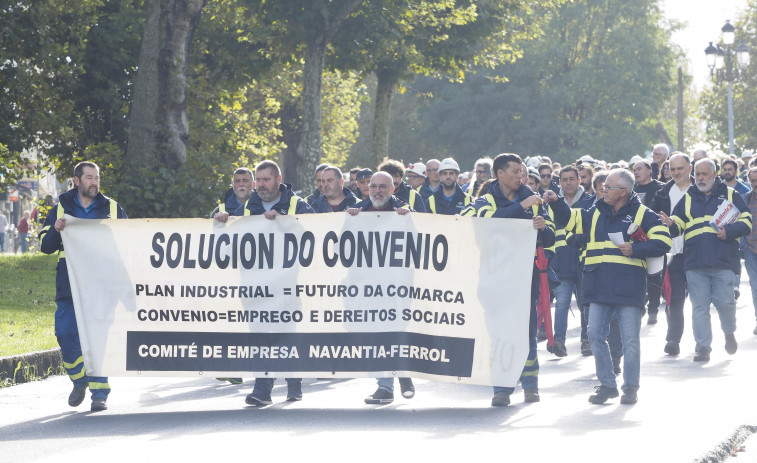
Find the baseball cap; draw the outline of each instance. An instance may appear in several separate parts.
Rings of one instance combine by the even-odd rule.
[[[752,157],[753,155],[753,151],[751,150],[744,150],[741,157],[742,159],[745,158]]]
[[[643,157],[642,159],[641,156],[637,155],[634,155],[629,161],[629,165],[631,165],[637,162],[642,161],[643,161]]]
[[[363,169],[357,173],[356,178],[357,182],[358,181],[368,178],[371,178],[374,172],[370,169],[366,168],[367,169]]]

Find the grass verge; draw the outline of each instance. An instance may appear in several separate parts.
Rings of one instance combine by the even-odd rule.
[[[57,347],[57,341],[54,335],[55,291],[55,269],[57,256],[38,253],[28,253],[21,255],[0,255],[0,357],[28,353]]]

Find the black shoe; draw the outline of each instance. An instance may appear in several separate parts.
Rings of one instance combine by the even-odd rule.
[[[541,402],[540,401],[540,396],[538,391],[539,390],[534,388],[532,389],[524,389],[524,402],[529,403]]]
[[[547,339],[546,331],[544,327],[543,327],[539,329],[537,333],[537,340],[539,341],[543,341]]]
[[[101,399],[93,399],[92,402],[91,406],[91,410],[92,412],[96,412],[103,411],[107,409],[107,405],[105,400]]]
[[[365,399],[365,404],[389,404],[393,402],[393,392],[379,387],[373,394]]]
[[[613,388],[602,385],[595,387],[596,393],[590,396],[588,400],[594,404],[601,404],[605,403],[609,399],[618,397],[619,393],[617,388]]]
[[[711,347],[701,347],[696,353],[693,360],[696,362],[706,362],[710,360]]]
[[[409,399],[413,398],[415,394],[414,386],[411,378],[399,378],[399,382],[401,391],[401,394],[404,398]]]
[[[671,340],[667,342],[664,348],[664,352],[669,355],[674,356],[676,356],[680,354],[680,348],[679,343]]]
[[[581,354],[584,356],[591,356],[593,355],[592,351],[590,347],[590,344],[588,340],[582,340],[581,343]]]
[[[302,396],[301,381],[296,382],[288,383],[288,391],[286,400],[289,402],[300,401],[302,400]]]
[[[80,405],[83,401],[86,395],[87,386],[74,386],[69,396],[68,400],[68,404],[72,407],[76,407]]]
[[[637,391],[635,390],[627,390],[629,391],[624,391],[623,395],[621,396],[620,403],[623,404],[629,405],[634,404],[636,404],[638,400]]]
[[[254,406],[264,406],[271,405],[272,403],[270,392],[264,393],[257,391],[253,390],[253,392],[247,395],[245,400],[246,404]]]
[[[657,312],[648,312],[648,317],[647,324],[651,324],[650,325],[658,323],[657,322]]]
[[[613,372],[616,376],[620,375],[622,370],[621,369],[620,362],[622,361],[619,359],[612,359],[613,367]]]
[[[503,391],[501,391],[496,393],[493,397],[491,401],[491,405],[497,407],[504,407],[510,405],[510,393]]]
[[[725,349],[727,353],[731,355],[735,354],[738,348],[738,344],[735,337],[734,333],[725,334],[726,343],[725,344]]]
[[[553,346],[547,346],[548,351],[556,356],[561,358],[567,356],[567,351],[563,340],[555,339]]]

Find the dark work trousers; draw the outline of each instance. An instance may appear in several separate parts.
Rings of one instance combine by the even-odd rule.
[[[661,301],[663,278],[663,271],[655,274],[647,274],[647,299],[648,303],[647,312],[657,314]]]
[[[668,268],[671,291],[670,305],[667,308],[666,313],[667,327],[666,341],[680,342],[684,329],[684,316],[683,312],[686,295],[686,285],[687,287],[686,275],[684,271],[684,259],[683,254],[676,254],[668,264]]]

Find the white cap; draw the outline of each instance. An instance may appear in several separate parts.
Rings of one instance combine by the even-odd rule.
[[[540,157],[538,156],[533,156],[535,157],[530,157],[525,160],[527,167],[529,167],[538,168],[541,164],[542,162]]]
[[[753,151],[751,150],[744,150],[741,157],[743,160],[743,158],[752,157],[753,155]]]
[[[629,161],[629,165],[635,164],[636,162],[643,161],[643,159],[642,157],[638,155],[634,155]]]
[[[594,163],[595,161],[596,160],[589,155],[584,155],[579,158],[579,161],[589,163]]]
[[[438,168],[438,172],[440,173],[445,170],[453,170],[458,172],[459,174],[460,170],[458,163],[453,159],[451,158],[446,158],[441,161],[441,162]]]
[[[426,167],[424,163],[420,162],[415,162],[417,163],[412,163],[407,166],[407,171],[412,172],[422,177],[426,178]]]

